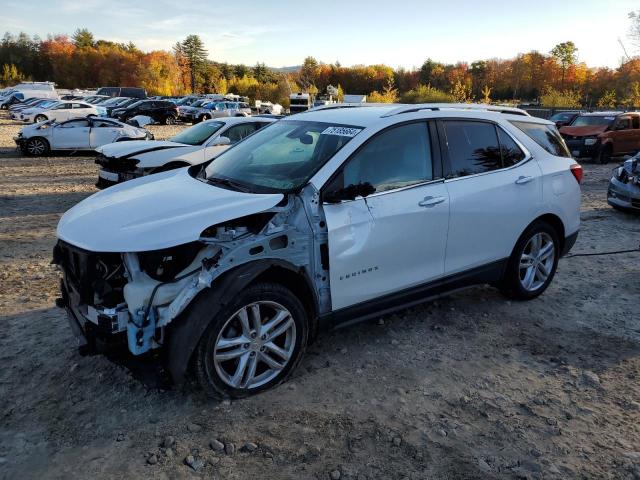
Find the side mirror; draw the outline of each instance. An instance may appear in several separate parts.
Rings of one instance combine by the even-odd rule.
[[[358,197],[366,197],[372,194],[376,191],[375,187],[366,181],[365,183],[351,184],[346,187],[335,189],[336,190],[330,189],[323,194],[323,200],[328,203],[337,203],[348,200],[354,200]]]
[[[211,146],[221,146],[230,145],[231,143],[230,139],[229,138],[224,136],[220,136],[212,142]]]

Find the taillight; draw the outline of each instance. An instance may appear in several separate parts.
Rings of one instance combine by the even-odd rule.
[[[578,183],[581,184],[583,177],[583,169],[581,165],[577,164],[573,164],[570,166],[570,170],[573,175]]]

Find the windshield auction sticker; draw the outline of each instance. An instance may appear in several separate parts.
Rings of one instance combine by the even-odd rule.
[[[362,129],[356,128],[343,127],[331,126],[322,131],[321,134],[328,135],[335,135],[349,137],[353,137],[357,135]]]

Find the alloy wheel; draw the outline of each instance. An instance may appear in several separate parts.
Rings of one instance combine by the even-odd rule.
[[[522,287],[529,292],[533,292],[541,288],[545,283],[553,271],[556,252],[554,242],[551,236],[545,232],[538,232],[531,237],[525,246],[520,259],[519,266],[519,276]]]
[[[259,301],[245,306],[238,310],[226,321],[217,338],[213,353],[215,369],[221,380],[231,387],[237,389],[254,389],[272,380],[282,372],[293,356],[296,340],[296,326],[290,311],[280,304],[272,301]]]
[[[27,151],[28,149],[29,154],[36,156],[38,155],[42,155],[46,150],[46,146],[42,140],[38,139],[34,139],[29,142],[27,146]]]

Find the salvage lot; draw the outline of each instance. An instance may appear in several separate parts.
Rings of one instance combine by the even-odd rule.
[[[555,281],[543,296],[529,303],[511,303],[488,287],[476,288],[377,320],[321,336],[310,348],[294,378],[277,389],[249,399],[218,404],[210,401],[193,384],[175,392],[147,388],[126,370],[101,357],[79,357],[63,312],[52,306],[57,294],[57,273],[49,264],[58,217],[67,209],[95,191],[97,168],[90,156],[23,158],[16,153],[12,138],[21,127],[4,119],[0,125],[0,336],[0,478],[70,478],[146,476],[154,478],[330,478],[331,472],[340,471],[340,478],[575,478],[640,478],[640,317],[637,313],[640,265],[640,254],[562,259]],[[611,166],[586,165],[583,188],[582,229],[573,253],[637,248],[640,238],[640,218],[611,210],[604,200]],[[213,438],[236,446],[232,455],[216,451],[208,446]],[[150,127],[160,140],[184,127]],[[189,454],[192,466],[184,465]]]

